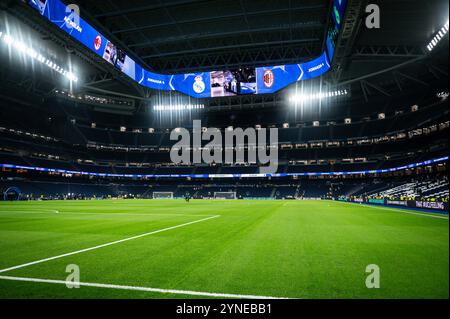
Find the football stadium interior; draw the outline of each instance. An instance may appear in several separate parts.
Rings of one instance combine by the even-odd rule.
[[[411,1],[327,0],[152,0],[0,0],[0,298],[305,298],[310,299],[449,298],[448,156],[449,152],[448,47],[448,0]],[[67,277],[73,264],[79,269],[80,278],[70,290]],[[380,269],[381,281],[367,282],[371,268]]]

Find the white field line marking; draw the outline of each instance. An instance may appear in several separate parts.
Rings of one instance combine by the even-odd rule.
[[[208,220],[220,217],[220,215],[216,215],[211,217],[210,217],[199,220],[186,223],[154,231],[127,238],[107,243],[88,248],[72,252],[43,259],[23,264],[0,270],[0,273],[11,271],[17,269],[22,268],[41,263],[81,253],[98,249],[132,240],[163,232],[190,225],[197,223],[203,222]]]
[[[444,216],[433,215],[433,213],[419,213],[408,211],[402,209],[398,209],[386,207],[382,207],[369,205],[353,203],[349,203],[351,204],[358,205],[370,208],[385,210],[389,210],[399,212],[401,213],[414,215],[423,216],[434,218],[449,220],[449,218]]]
[[[221,293],[215,293],[194,291],[182,290],[166,289],[123,285],[103,284],[97,283],[79,282],[79,286],[102,288],[112,289],[129,290],[138,291],[153,292],[165,294],[172,294],[187,295],[200,296],[211,297],[224,298],[247,299],[290,299],[285,297],[260,296],[254,295],[235,294]],[[44,279],[32,278],[16,277],[4,276],[0,276],[1,281],[2,280],[18,281],[27,282],[43,283],[56,284],[67,284],[67,281],[58,280]]]
[[[37,215],[48,214],[56,214],[63,213],[57,210],[29,210],[25,211],[17,210],[0,210],[0,214],[33,214]]]
[[[27,211],[13,210],[9,211],[3,210],[4,211],[0,211],[0,213],[15,213],[32,214],[46,214],[50,213],[54,214],[57,213],[55,214],[61,213],[57,210],[31,210]]]
[[[148,213],[150,214],[144,213],[141,214],[137,213],[106,213],[84,212],[67,212],[55,210],[40,210],[20,211],[16,211],[0,211],[0,214],[10,213],[27,214],[46,214],[50,213],[54,214],[55,213],[65,215],[108,215],[131,216],[153,216],[151,215],[160,216],[183,216],[192,217],[215,216],[217,215],[212,215],[200,214],[196,215],[192,214],[187,214],[165,213]]]

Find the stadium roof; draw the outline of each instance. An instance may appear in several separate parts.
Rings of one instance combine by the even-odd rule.
[[[328,14],[330,9],[330,2],[325,0],[294,1],[290,0],[275,1],[245,0],[236,1],[216,0],[178,0],[149,2],[141,0],[123,1],[108,0],[98,3],[90,1],[79,1],[80,6],[90,14],[99,24],[103,26],[154,70],[164,73],[181,73],[192,71],[222,69],[259,65],[296,63],[316,57],[321,53]]]
[[[296,63],[316,57],[322,52],[331,8],[331,1],[323,0],[284,0],[272,1],[250,0],[229,1],[225,0],[169,0],[149,2],[144,0],[132,0],[128,1],[110,0],[98,2],[77,0],[83,11],[87,11],[93,21],[104,28],[153,69],[165,73],[182,73],[189,71],[224,69],[238,67]],[[382,28],[369,30],[362,23],[364,19],[358,21],[350,37],[351,42],[346,43],[348,54],[355,60],[370,60],[368,64],[389,58],[399,60],[412,58],[421,55],[426,44],[433,34],[448,18],[448,1],[435,0],[429,1],[396,0],[383,2],[381,6]],[[365,16],[364,10],[369,1],[349,1],[347,13],[347,24],[352,18]],[[359,10],[355,15],[351,11],[355,8]]]
[[[158,72],[175,73],[243,67],[297,63],[317,57],[324,49],[332,1],[322,0],[281,0],[277,1],[255,0],[228,1],[224,0],[165,0],[148,2],[144,0],[107,0],[99,2],[79,0],[73,2],[79,5],[84,18],[143,65]],[[320,78],[320,82],[331,87],[343,85],[352,86],[352,95],[362,97],[367,101],[374,95],[388,97],[405,89],[409,84],[429,86],[428,79],[448,78],[448,41],[430,57],[425,47],[433,35],[448,19],[448,0],[419,1],[405,0],[385,1],[381,3],[381,29],[367,29],[364,24],[365,9],[369,1],[349,0],[341,38],[338,43],[332,71]],[[155,93],[131,83],[72,41],[66,41],[65,46],[86,61],[84,85],[88,89],[146,98]],[[38,16],[30,17],[30,11],[10,0],[3,8],[42,33],[56,31],[52,26]],[[229,104],[228,100],[239,100],[238,105],[260,103],[273,97],[247,97],[243,96],[218,100],[210,103],[218,105],[222,103]],[[59,44],[64,43],[59,37]]]

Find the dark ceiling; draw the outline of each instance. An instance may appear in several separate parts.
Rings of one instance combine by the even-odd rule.
[[[328,0],[122,0],[63,0],[80,6],[81,16],[135,59],[150,69],[163,73],[182,73],[243,67],[297,63],[317,57],[323,50],[332,1]],[[333,89],[344,86],[351,88],[353,97],[363,97],[366,102],[373,96],[379,95],[388,99],[418,85],[426,89],[436,81],[448,88],[448,40],[431,54],[426,53],[426,46],[435,33],[448,20],[449,0],[349,0],[341,37],[331,71],[320,78],[309,82],[319,82]],[[7,1],[11,4],[7,10],[20,19],[30,18],[29,25],[43,34],[43,39],[52,38],[54,45],[67,46],[87,63],[81,67],[85,78],[79,90],[93,90],[100,93],[137,96],[144,100],[153,95],[163,93],[145,89],[112,69],[105,61],[89,54],[88,50],[69,39],[51,37],[57,29],[30,10],[24,10],[25,6],[15,5],[20,0],[1,0],[0,7]],[[232,104],[240,106],[250,104],[256,107],[270,105],[285,95],[284,91],[268,96],[237,97],[209,100],[208,104],[220,106]],[[377,30],[365,28],[365,8],[368,3],[377,3],[381,11],[381,28]]]
[[[80,0],[76,2],[89,19],[102,26],[153,70],[165,73],[177,73],[203,69],[264,65],[269,62],[277,64],[295,63],[318,56],[322,49],[330,1],[324,0],[189,0],[162,0],[158,1],[134,0],[123,1],[119,0],[104,0],[100,1]]]
[[[99,1],[77,0],[85,18],[103,31],[149,68],[162,73],[181,73],[229,68],[297,63],[317,57],[323,51],[332,2],[331,0],[130,0],[103,0]],[[337,61],[342,71],[335,83],[382,70],[386,68],[424,55],[426,44],[435,32],[448,18],[449,0],[386,0],[380,1],[348,0],[348,7],[358,7],[358,20],[345,45],[346,49],[343,61]],[[365,6],[370,3],[378,4],[381,11],[381,29],[371,31],[365,27]],[[347,20],[353,18],[347,9]]]

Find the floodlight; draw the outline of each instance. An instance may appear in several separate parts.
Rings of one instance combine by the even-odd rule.
[[[327,92],[311,93],[313,94],[298,93],[293,95],[289,98],[290,102],[295,103],[300,103],[306,101],[315,100],[319,100],[327,98],[335,97],[344,96],[348,94],[348,90],[344,89],[345,90],[340,90]]]
[[[45,57],[29,46],[25,43],[19,40],[13,40],[16,38],[9,34],[4,34],[0,32],[0,37],[7,46],[14,49],[19,53],[23,55],[31,57],[34,60],[36,60],[41,63],[47,65],[51,69],[63,75],[72,82],[78,82],[78,77],[71,71],[67,71],[63,68],[53,61]]]
[[[429,52],[433,51],[434,48],[438,45],[448,32],[449,28],[449,20],[447,20],[447,21],[443,27],[438,31],[435,34],[432,40],[428,43],[427,48]]]
[[[205,105],[201,104],[182,104],[172,103],[174,104],[168,103],[170,104],[159,104],[154,106],[153,109],[156,111],[177,111],[190,110],[194,110],[203,109]]]
[[[3,36],[3,41],[8,45],[12,44],[13,43],[13,39],[12,38],[9,34],[5,34],[4,38]]]

